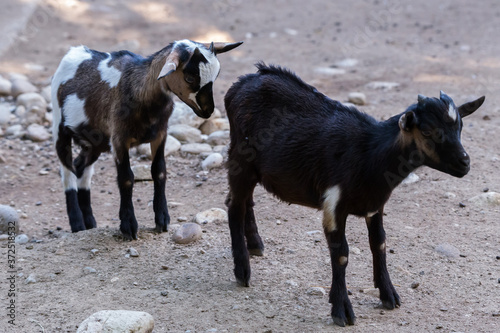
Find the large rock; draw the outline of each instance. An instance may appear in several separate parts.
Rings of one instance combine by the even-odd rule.
[[[202,169],[206,171],[215,168],[220,167],[223,163],[224,158],[223,157],[220,153],[213,153],[204,158],[206,159],[202,161],[201,165]]]
[[[7,233],[10,231],[15,231],[17,235],[19,229],[19,216],[16,210],[9,206],[5,205],[0,205],[0,233]],[[12,227],[15,229],[8,229]]]
[[[179,124],[170,126],[167,133],[182,142],[191,143],[198,143],[202,141],[201,132],[199,129],[191,127],[191,126],[183,124]]]
[[[33,85],[29,81],[19,77],[20,78],[15,78],[11,81],[12,85],[11,90],[11,96],[16,97],[22,94],[27,93],[33,93],[38,91],[38,88]]]
[[[217,208],[213,208],[197,213],[195,217],[195,222],[199,224],[221,223],[227,222],[228,220],[228,216],[227,212],[223,209]]]
[[[197,116],[189,106],[182,102],[175,102],[173,112],[169,119],[168,123],[169,127],[175,125],[182,124],[197,128],[206,120]]]
[[[8,80],[0,76],[0,96],[10,96],[12,91],[12,83]]]
[[[228,143],[230,139],[230,135],[229,131],[217,131],[210,134],[207,139],[207,143],[213,146],[220,145],[224,145]]]
[[[178,228],[173,234],[172,239],[175,243],[181,244],[185,244],[193,242],[201,238],[202,234],[202,229],[198,224],[194,223],[185,223]]]
[[[468,200],[470,202],[476,205],[482,205],[499,206],[500,204],[500,193],[494,192],[486,192],[488,193],[483,193]]]
[[[26,137],[31,140],[35,142],[42,142],[47,140],[50,139],[51,135],[50,134],[45,127],[35,123],[28,126],[26,134]]]
[[[44,97],[37,93],[34,92],[30,93],[24,93],[18,96],[16,100],[18,106],[22,106],[26,109],[26,113],[24,115],[23,123],[28,124],[36,123],[40,124],[43,123],[47,109],[47,103]]]
[[[11,112],[11,108],[9,104],[5,103],[0,103],[0,124],[6,124],[10,121],[12,113]]]
[[[104,310],[95,313],[83,321],[77,329],[77,333],[120,333],[124,332],[129,333],[149,333],[153,331],[154,327],[154,319],[149,313],[136,311],[120,310]]]
[[[167,138],[165,146],[165,156],[170,155],[180,150],[181,146],[181,144],[179,140],[170,135],[167,135]]]
[[[212,148],[209,144],[201,143],[191,143],[189,144],[185,144],[181,146],[181,152],[185,154],[196,154],[207,153],[212,152]]]

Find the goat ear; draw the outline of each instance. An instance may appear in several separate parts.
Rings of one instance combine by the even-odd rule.
[[[165,63],[160,72],[160,73],[157,78],[158,80],[174,72],[177,68],[179,64],[179,54],[175,51],[170,53],[166,59]]]
[[[223,53],[231,50],[237,47],[243,43],[241,40],[240,42],[230,43],[217,42],[207,43],[203,43],[204,46],[209,49],[212,50],[212,44],[213,46],[213,53],[216,54]]]
[[[462,118],[467,116],[471,114],[477,110],[484,102],[485,100],[485,96],[483,96],[477,99],[477,100],[466,103],[458,107],[458,111],[459,113]]]
[[[415,113],[412,111],[408,111],[402,115],[401,116],[398,123],[401,130],[408,132],[417,124],[417,119]]]
[[[198,47],[196,47],[193,53],[192,59],[199,59],[203,62],[208,62],[208,61],[204,55],[203,55]]]

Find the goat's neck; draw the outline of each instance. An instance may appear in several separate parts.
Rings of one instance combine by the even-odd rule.
[[[164,49],[144,59],[142,66],[138,68],[142,73],[142,80],[138,80],[137,89],[133,89],[137,92],[137,97],[142,103],[146,105],[155,103],[164,99],[171,99],[171,93],[167,88],[163,86],[161,80],[158,80],[157,78],[165,61],[165,49]]]

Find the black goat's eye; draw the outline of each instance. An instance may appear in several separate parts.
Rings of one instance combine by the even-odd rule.
[[[423,130],[422,132],[422,136],[423,135],[427,137],[430,137],[432,134],[430,130]]]
[[[184,80],[185,78],[185,81],[189,84],[193,84],[195,80],[195,78],[191,75],[185,75]]]

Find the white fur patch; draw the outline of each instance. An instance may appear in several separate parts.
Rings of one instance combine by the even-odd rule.
[[[110,53],[109,55],[108,53],[109,57],[99,63],[98,68],[99,71],[101,76],[101,80],[106,82],[109,84],[110,88],[117,86],[120,80],[122,73],[122,72],[112,66],[109,66],[109,63],[112,59]]]
[[[91,180],[92,176],[94,173],[94,166],[93,164],[87,167],[86,167],[81,178],[78,178],[77,181],[78,189],[90,190],[91,186]]]
[[[60,86],[75,76],[77,70],[81,63],[92,58],[92,55],[88,49],[83,46],[76,47],[72,47],[69,51],[63,58],[53,77],[51,85],[51,90],[53,109],[53,139],[56,143],[58,136],[58,131],[61,120],[61,112],[57,97],[58,91]]]
[[[449,117],[454,121],[458,120],[457,119],[457,112],[453,106],[454,105],[449,105],[448,114]]]
[[[63,185],[65,191],[72,190],[77,190],[77,179],[75,174],[71,171],[61,164],[61,178]]]
[[[64,102],[63,109],[63,113],[65,117],[65,125],[73,129],[79,126],[79,125],[87,123],[88,119],[85,113],[84,107],[85,101],[78,98],[76,93],[67,96]]]
[[[323,207],[323,227],[327,232],[331,232],[337,230],[337,226],[335,218],[335,210],[337,206],[338,202],[340,198],[340,186],[336,185],[327,190],[324,195]]]

